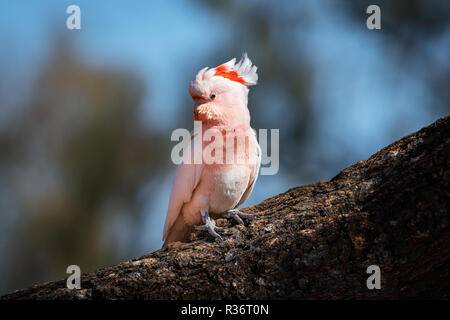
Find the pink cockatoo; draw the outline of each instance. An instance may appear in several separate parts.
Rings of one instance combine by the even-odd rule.
[[[211,129],[223,134],[223,163],[208,163],[204,160],[199,163],[183,163],[178,166],[173,183],[163,234],[164,246],[175,241],[184,241],[194,229],[207,230],[212,236],[222,239],[218,233],[222,228],[216,226],[214,219],[221,217],[233,218],[239,223],[243,223],[242,218],[255,218],[257,215],[245,214],[236,208],[248,198],[252,191],[258,176],[261,159],[261,150],[257,141],[255,132],[250,125],[250,114],[247,106],[248,100],[248,86],[256,84],[258,79],[257,70],[245,53],[238,63],[233,59],[215,68],[210,69],[206,68],[202,69],[190,83],[189,90],[195,105],[194,110],[194,120],[201,121],[203,133]],[[197,134],[191,136],[191,146],[195,146],[195,139],[201,139],[199,151],[194,148],[193,154],[201,152],[201,159],[205,160],[205,151],[208,146],[208,141]],[[227,152],[234,155],[232,161],[225,159]],[[229,141],[226,137],[227,133],[231,136]]]

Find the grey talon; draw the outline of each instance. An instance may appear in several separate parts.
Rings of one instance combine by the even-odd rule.
[[[222,240],[222,237],[214,230],[219,230],[217,231],[223,230],[223,228],[216,226],[215,221],[209,216],[208,212],[203,212],[201,215],[204,225],[194,226],[196,230],[206,230],[210,233],[209,234],[216,238],[218,238]]]
[[[248,214],[241,211],[237,209],[231,209],[224,213],[226,214],[222,215],[226,218],[232,218],[236,220],[239,224],[244,224],[243,220],[240,218],[256,219],[258,215],[254,214]]]

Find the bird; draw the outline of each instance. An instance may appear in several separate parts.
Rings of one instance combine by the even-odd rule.
[[[219,233],[223,228],[216,226],[215,219],[222,218],[233,218],[240,224],[244,224],[242,218],[256,219],[258,215],[244,213],[237,208],[249,197],[257,180],[261,162],[261,149],[258,143],[255,130],[250,126],[250,113],[248,107],[249,86],[256,85],[258,80],[257,67],[253,65],[245,51],[237,64],[235,58],[214,68],[202,68],[189,85],[189,91],[194,103],[193,115],[195,121],[201,122],[202,134],[191,133],[190,143],[194,152],[184,156],[192,160],[200,154],[200,161],[184,161],[178,165],[173,182],[163,232],[163,248],[172,242],[183,241],[196,229],[207,231],[212,237],[223,240]],[[208,142],[204,134],[212,131],[223,135]],[[213,142],[224,143],[209,153],[205,153]],[[214,156],[221,160],[212,163],[206,159],[208,154]],[[194,149],[198,142],[201,148]]]

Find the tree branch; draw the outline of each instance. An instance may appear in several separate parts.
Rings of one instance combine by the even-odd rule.
[[[449,230],[450,176],[450,117],[445,117],[429,126],[386,147],[371,157],[344,170],[331,180],[295,188],[243,211],[261,214],[260,218],[242,226],[220,218],[218,225],[229,227],[224,233],[224,242],[213,240],[206,234],[193,234],[189,243],[175,243],[154,253],[82,276],[82,290],[70,290],[65,287],[65,280],[39,285],[3,296],[2,299],[214,299],[232,298],[249,299],[300,298],[314,299],[403,298],[450,298],[450,234]],[[369,265],[378,265],[381,270],[381,290],[369,290],[365,283],[370,275],[365,272]]]

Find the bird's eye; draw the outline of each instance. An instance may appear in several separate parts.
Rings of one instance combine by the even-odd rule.
[[[210,96],[210,99],[213,100],[216,98],[216,94],[212,93]]]

